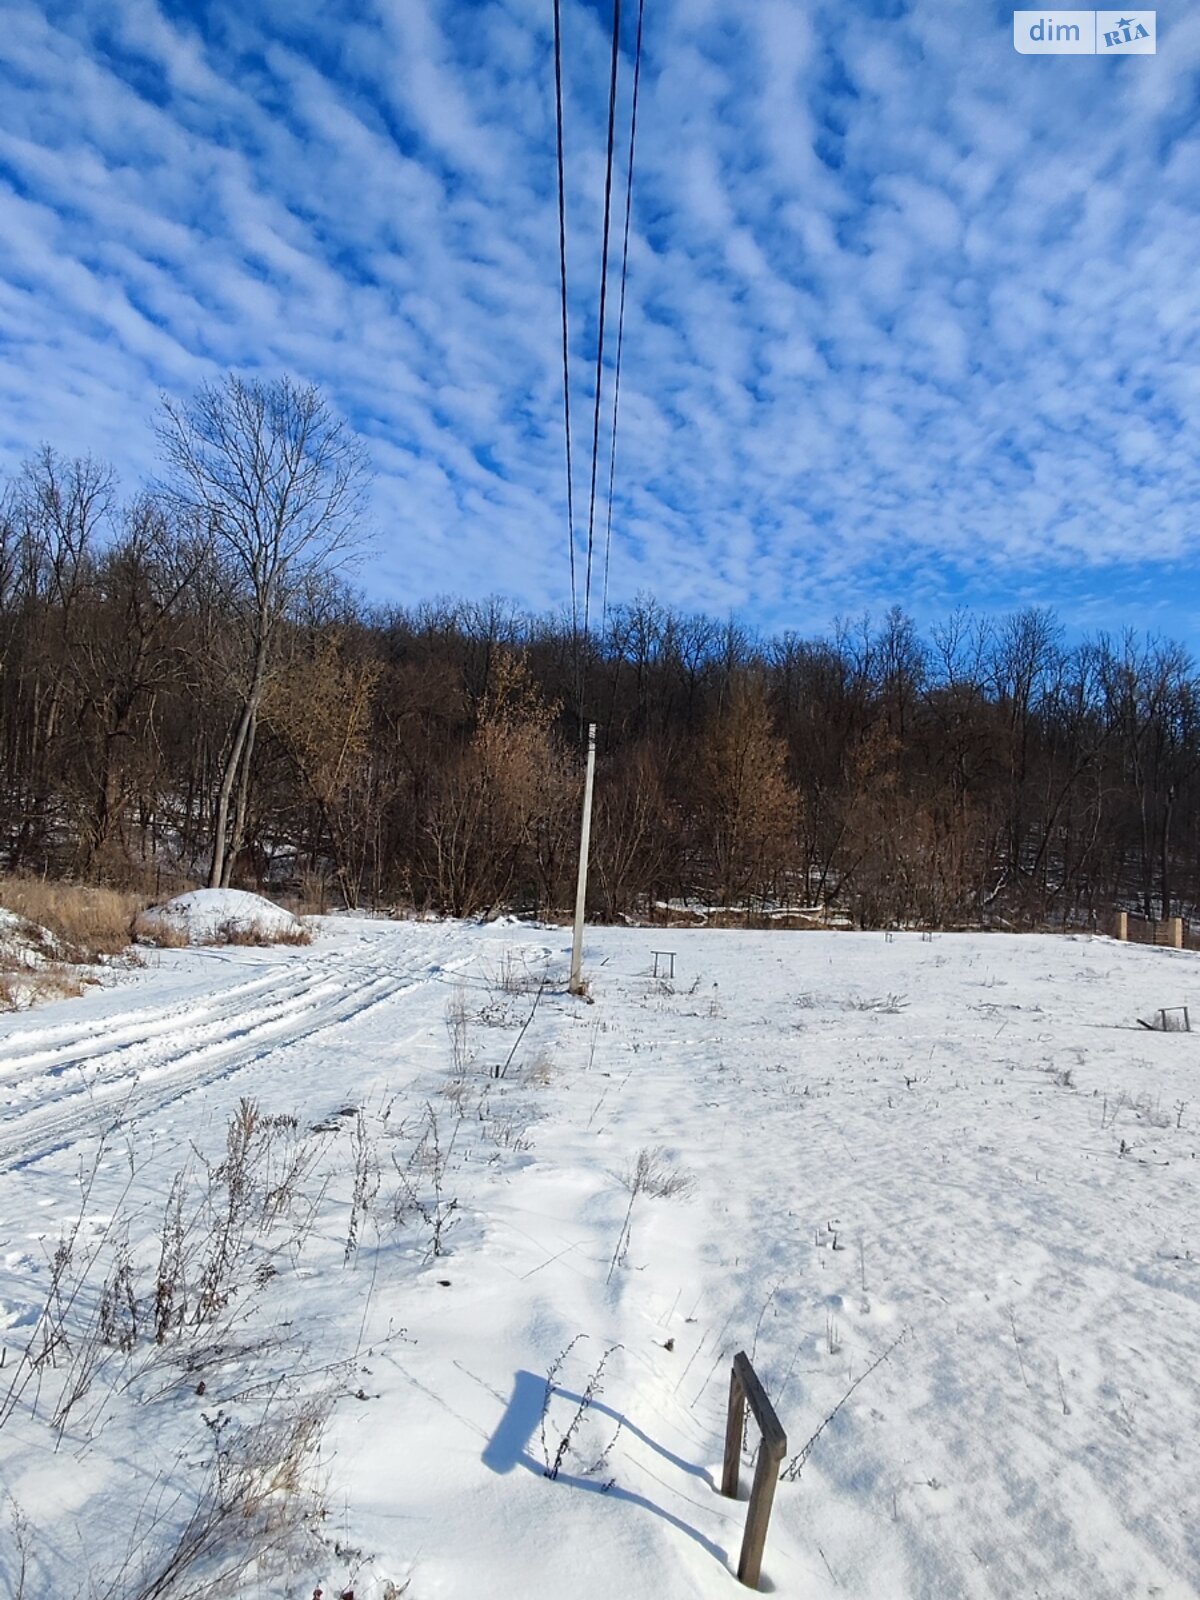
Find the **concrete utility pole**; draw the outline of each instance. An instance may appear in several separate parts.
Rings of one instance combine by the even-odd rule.
[[[590,723],[588,731],[588,744],[579,859],[572,959],[569,987],[570,994],[581,995],[586,992],[581,973],[584,919],[589,851],[595,756],[596,724]]]

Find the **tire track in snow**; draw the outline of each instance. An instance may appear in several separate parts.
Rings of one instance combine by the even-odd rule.
[[[190,1015],[211,1015],[211,1003],[206,996],[195,1005],[169,1008],[172,1037],[187,1036],[178,1048],[156,1051],[153,1046],[162,1029],[156,1027],[141,1051],[137,1041],[85,1057],[79,1067],[99,1068],[106,1059],[118,1063],[118,1070],[105,1078],[95,1071],[91,1082],[82,1077],[68,1104],[62,1078],[70,1066],[62,1064],[40,1074],[55,1083],[54,1098],[0,1120],[0,1171],[25,1166],[81,1139],[157,1112],[187,1093],[210,1085],[284,1049],[361,1018],[366,1012],[435,981],[475,960],[470,956],[449,963],[432,959],[418,972],[397,972],[393,964],[324,963],[316,970],[307,966],[303,973],[312,981],[288,999],[256,1008],[252,1015],[234,1005],[215,1020],[200,1025],[211,1037],[197,1046]],[[164,1020],[157,1013],[151,1023]]]
[[[114,1027],[108,1018],[85,1029],[73,1029],[64,1040],[14,1056],[9,1038],[0,1057],[0,1092],[13,1092],[24,1081],[50,1081],[76,1069],[92,1067],[101,1072],[108,1063],[143,1054],[160,1038],[174,1036],[185,1027],[192,1040],[207,1033],[218,1033],[240,1017],[247,1027],[266,1014],[285,1011],[291,1001],[301,1001],[325,987],[338,987],[336,980],[307,971],[282,977],[276,972],[260,1005],[247,1006],[253,992],[268,985],[241,986],[220,996],[205,995],[161,1009],[147,1008],[141,1012],[121,1014]]]
[[[347,978],[365,970],[360,958],[332,957],[323,953],[324,959],[297,964],[274,963],[258,976],[222,991],[206,990],[164,1006],[145,1006],[111,1014],[86,1024],[72,1023],[16,1030],[0,1037],[0,1093],[32,1069],[61,1075],[73,1068],[102,1063],[102,1059],[145,1045],[159,1035],[174,1033],[186,1025],[193,1039],[201,1029],[221,1027],[233,1015],[249,1024],[256,1014],[239,1009],[246,999],[265,989],[265,1007],[276,1007],[290,995],[304,996],[323,986],[343,989]],[[373,973],[412,976],[421,969],[409,968],[397,974],[394,965],[374,959],[365,969]],[[432,962],[428,970],[433,975],[437,964]],[[21,1045],[33,1045],[21,1053]]]
[[[198,1008],[194,1014],[176,1012],[168,1021],[169,1035],[163,1026],[155,1026],[141,1036],[109,1049],[103,1036],[92,1049],[47,1064],[35,1061],[23,1078],[0,1084],[5,1109],[0,1114],[0,1134],[6,1122],[27,1115],[39,1104],[61,1105],[99,1090],[110,1093],[183,1060],[203,1054],[204,1050],[266,1035],[321,1007],[325,1000],[344,992],[344,984],[327,979],[287,986],[257,1006],[242,1008],[232,1007],[214,1015],[210,1008]]]
[[[116,1048],[123,1040],[138,1043],[175,1028],[182,1022],[227,1014],[230,1007],[266,988],[274,992],[285,979],[300,983],[315,976],[313,967],[273,964],[259,975],[220,992],[206,991],[164,1006],[142,1006],[116,1012],[84,1025],[75,1021],[47,1026],[17,1029],[0,1038],[0,1081],[32,1066],[74,1065],[90,1056]]]

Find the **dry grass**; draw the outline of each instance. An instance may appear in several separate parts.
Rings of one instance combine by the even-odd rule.
[[[63,956],[74,962],[92,962],[124,952],[132,940],[134,919],[146,904],[146,896],[107,888],[16,875],[0,877],[0,904],[20,916],[49,930],[61,943]]]
[[[312,927],[304,921],[298,921],[295,926],[275,927],[261,921],[250,923],[231,920],[221,924],[211,936],[199,942],[209,945],[259,947],[278,945],[307,946],[313,942],[314,934]],[[192,942],[185,928],[164,918],[148,912],[138,916],[133,923],[133,932],[138,939],[160,948],[185,948]]]
[[[0,970],[0,1012],[22,1009],[34,1005],[61,999],[78,997],[83,992],[86,980],[69,968],[56,964],[35,969],[21,968]]]
[[[316,1367],[294,1331],[286,1337],[273,1327],[262,1296],[286,1258],[296,1264],[328,1188],[326,1179],[313,1199],[306,1186],[325,1146],[289,1114],[263,1114],[256,1102],[243,1098],[228,1122],[222,1158],[188,1165],[169,1186],[158,1225],[141,1234],[142,1205],[123,1199],[93,1234],[93,1188],[112,1151],[106,1134],[81,1172],[77,1208],[65,1220],[50,1262],[44,1303],[22,1350],[12,1350],[0,1383],[0,1429],[22,1411],[31,1419],[41,1407],[59,1448],[67,1436],[79,1460],[111,1420],[117,1397],[150,1380],[160,1403],[170,1394],[202,1394],[216,1366],[234,1393],[227,1405],[185,1401],[189,1442],[175,1463],[122,1504],[106,1534],[115,1557],[105,1570],[84,1570],[53,1592],[107,1600],[210,1600],[245,1593],[250,1572],[255,1594],[283,1594],[285,1578],[326,1553],[313,1542],[324,1514],[319,1456],[324,1424],[357,1368],[355,1356]],[[52,1592],[43,1584],[31,1588],[26,1550],[35,1547],[29,1520],[14,1509],[8,1518],[17,1561],[0,1559],[0,1570],[18,1578],[3,1593],[27,1600]]]
[[[133,934],[139,940],[161,948],[185,948],[190,943],[186,931],[180,927],[143,912],[136,917],[133,924]]]
[[[633,1198],[643,1192],[654,1198],[685,1197],[691,1193],[693,1182],[691,1175],[675,1167],[662,1147],[640,1149],[634,1163],[622,1174],[621,1181]]]
[[[282,897],[288,908],[298,917],[327,914],[333,901],[340,898],[340,890],[335,893],[337,886],[330,883],[326,875],[322,873],[306,872],[301,875],[294,894]]]
[[[0,876],[0,905],[20,919],[0,948],[0,1011],[9,1011],[80,995],[89,979],[75,969],[81,964],[95,964],[130,950],[133,916],[144,902],[141,897],[108,889],[17,875]]]
[[[257,921],[247,924],[230,920],[219,927],[214,938],[208,942],[225,945],[262,947],[275,945],[306,946],[313,942],[313,931],[306,923],[298,921],[295,926],[279,927]]]

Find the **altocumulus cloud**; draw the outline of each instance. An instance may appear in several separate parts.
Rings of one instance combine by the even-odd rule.
[[[648,589],[673,602],[806,629],[839,612],[901,601],[922,615],[954,603],[1056,602],[1077,622],[1153,621],[1194,634],[1200,611],[1195,565],[1200,474],[1200,348],[1194,263],[1200,259],[1199,13],[1159,12],[1159,55],[1132,59],[1018,57],[1011,47],[1011,11],[944,0],[848,5],[792,0],[648,0],[611,580],[617,599]],[[160,390],[180,394],[228,368],[316,380],[368,441],[375,466],[376,551],[361,580],[380,599],[504,592],[533,607],[564,603],[568,581],[558,339],[557,229],[550,0],[413,0],[185,5],[9,2],[0,36],[0,468],[11,470],[42,440],[113,459],[129,482],[153,470],[152,412]],[[564,0],[578,503],[586,491],[606,114],[607,0]]]

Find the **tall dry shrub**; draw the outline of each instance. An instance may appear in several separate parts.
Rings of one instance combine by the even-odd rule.
[[[739,903],[749,895],[769,893],[794,849],[798,799],[787,778],[785,741],[776,734],[762,681],[749,675],[735,678],[729,699],[709,724],[700,742],[698,770],[698,830],[712,864],[714,882],[723,906]]]
[[[375,831],[371,803],[375,790],[370,781],[372,714],[382,664],[375,661],[351,659],[343,640],[335,633],[317,637],[308,650],[300,650],[268,685],[262,719],[281,740],[312,803],[317,807],[334,859],[334,868],[348,905],[360,901]]]
[[[509,651],[500,652],[468,746],[446,774],[433,801],[427,826],[434,891],[439,902],[456,915],[467,915],[519,900],[553,904],[562,891],[569,867],[572,803],[577,790],[577,775],[554,730],[559,708],[543,699],[525,663]]]

